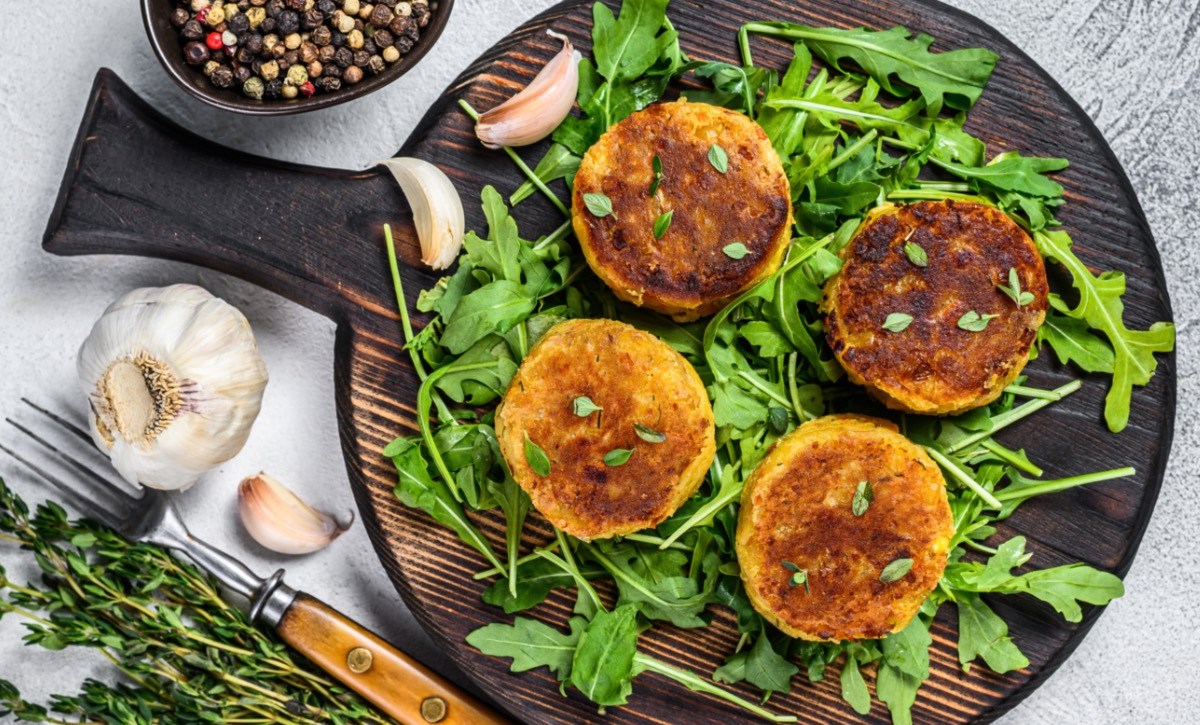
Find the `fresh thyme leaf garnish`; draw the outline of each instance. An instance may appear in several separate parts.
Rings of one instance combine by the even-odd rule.
[[[874,496],[874,492],[872,484],[868,480],[863,480],[858,483],[852,499],[852,512],[855,517],[860,517],[865,514],[873,500]]]
[[[630,459],[634,452],[633,449],[624,449],[618,448],[610,451],[603,456],[603,461],[607,466],[616,467],[623,465]]]
[[[896,581],[904,577],[910,572],[914,561],[910,558],[899,558],[888,564],[881,572],[879,579],[882,582],[888,583]]]
[[[926,251],[919,245],[914,242],[906,241],[903,246],[903,251],[910,262],[916,266],[925,268],[928,264],[928,259]]]
[[[653,156],[652,162],[653,178],[648,190],[649,196],[654,196],[658,189],[663,178],[663,166],[660,158],[657,154]]]
[[[723,247],[722,252],[728,257],[735,260],[739,260],[745,257],[750,252],[744,243],[738,242],[734,242]]]
[[[1008,275],[1009,285],[996,284],[996,286],[1016,303],[1018,307],[1022,307],[1032,303],[1035,299],[1033,294],[1027,291],[1021,289],[1019,276],[1016,269],[1010,267]]]
[[[807,570],[799,568],[796,564],[786,560],[782,560],[781,565],[792,573],[788,581],[791,587],[803,586],[807,595],[812,593],[811,592]]]
[[[990,320],[1000,316],[997,314],[980,314],[974,310],[970,310],[962,315],[957,322],[957,326],[962,329],[973,332],[978,332],[982,331],[987,327]]]
[[[603,411],[602,407],[598,405],[588,396],[578,396],[573,399],[572,407],[575,415],[581,417],[587,417],[593,413]]]
[[[551,469],[551,465],[548,457],[542,448],[529,438],[528,434],[525,435],[524,452],[526,460],[532,470],[538,475],[542,477],[549,476]]]
[[[666,440],[666,435],[654,429],[639,423],[634,423],[633,426],[639,438],[647,442],[655,444],[661,443]]]
[[[593,192],[583,194],[584,204],[592,215],[598,218],[603,218],[610,215],[616,216],[613,210],[611,199],[603,193],[597,192]]]
[[[673,215],[673,210],[668,210],[656,218],[653,227],[653,234],[656,239],[660,239],[665,234],[671,223]]]
[[[723,174],[727,173],[728,167],[728,155],[724,148],[717,144],[712,144],[708,152],[708,159],[710,163],[719,173]]]
[[[913,320],[911,315],[904,313],[895,312],[889,314],[882,325],[883,329],[895,333],[901,332],[909,327]]]

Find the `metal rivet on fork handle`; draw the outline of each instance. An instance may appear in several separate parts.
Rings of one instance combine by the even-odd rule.
[[[420,711],[423,718],[430,723],[437,723],[446,717],[447,711],[447,706],[446,702],[443,698],[436,696],[431,696],[426,698],[421,702]]]
[[[359,674],[367,672],[371,667],[373,663],[373,656],[369,649],[362,647],[355,647],[348,652],[347,659],[347,666],[352,673]]]

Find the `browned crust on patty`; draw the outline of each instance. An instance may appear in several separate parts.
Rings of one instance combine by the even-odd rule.
[[[688,321],[714,312],[738,294],[777,270],[790,237],[791,205],[789,185],[780,160],[760,126],[738,112],[710,105],[680,101],[654,104],[614,125],[586,152],[574,181],[572,209],[574,229],[590,266],[621,299]],[[587,211],[583,194],[603,192],[612,202],[614,214],[599,218]],[[718,144],[728,153],[728,171],[722,175],[707,159],[711,145]],[[674,211],[670,226],[659,240],[652,234],[657,217],[669,210]],[[649,195],[655,154],[662,160],[663,178],[654,197]],[[750,251],[741,259],[732,259],[722,248],[739,241]]]
[[[924,451],[901,435],[890,422],[863,416],[834,414],[809,422],[779,441],[753,472],[743,488],[736,540],[737,553],[747,594],[757,611],[786,634],[803,639],[829,641],[879,638],[906,626],[939,581],[946,564],[953,525],[941,472]],[[852,499],[860,481],[870,481],[875,497],[863,516],[853,516]],[[913,559],[912,571],[895,582],[880,582],[882,570],[902,557]],[[782,564],[785,560],[807,571],[810,592],[790,583],[792,572]]]
[[[951,415],[993,402],[1022,370],[1048,305],[1048,287],[1044,263],[1034,243],[1024,231],[1001,211],[988,205],[951,201],[927,201],[900,206],[886,205],[872,211],[841,254],[845,265],[825,287],[826,337],[852,382],[863,385],[890,408],[924,414]],[[1022,289],[1035,295],[1032,303],[1020,307],[996,286],[1008,283],[1009,268],[1017,269]],[[980,314],[998,314],[983,331],[974,332],[958,328],[959,317],[972,310]],[[912,315],[912,325],[896,334],[881,327],[891,312]],[[929,257],[927,267],[915,266],[904,253],[906,240],[921,246]]]
[[[689,362],[659,339],[627,324],[610,320],[571,320],[552,327],[527,354],[496,413],[496,430],[502,453],[516,481],[529,495],[534,506],[555,526],[581,539],[607,538],[652,527],[662,522],[694,493],[706,474],[715,453],[713,412],[703,384]],[[544,450],[552,465],[548,476],[538,476],[527,462],[524,450],[525,435]],[[604,410],[582,418],[573,412],[573,400],[585,395]],[[617,448],[635,450],[626,464],[611,467],[602,460],[607,453]],[[635,422],[667,435],[662,443],[649,443],[636,435]]]

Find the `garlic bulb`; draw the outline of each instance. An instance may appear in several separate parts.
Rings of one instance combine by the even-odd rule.
[[[247,320],[237,309],[195,285],[180,284],[167,287],[136,289],[113,302],[95,324],[76,358],[78,377],[88,395],[91,408],[90,429],[97,447],[108,453],[118,473],[132,484],[167,490],[189,487],[205,472],[239,453],[259,412],[262,395],[268,376]]]
[[[463,244],[465,225],[463,206],[457,191],[447,176],[436,166],[419,158],[395,157],[378,163],[388,168],[400,186],[410,206],[422,252],[422,261],[435,270],[445,269],[455,261]]]
[[[575,50],[567,37],[548,30],[548,34],[563,41],[563,47],[525,88],[504,102],[480,115],[476,127],[476,135],[487,148],[526,146],[542,140],[557,128],[570,111],[575,101],[578,88],[580,53]]]
[[[272,477],[262,472],[242,480],[238,490],[239,513],[245,528],[258,543],[273,551],[286,554],[306,554],[322,549],[349,528],[354,518],[352,512],[344,526],[327,513],[313,508]]]

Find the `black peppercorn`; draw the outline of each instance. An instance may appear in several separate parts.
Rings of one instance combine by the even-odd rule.
[[[340,77],[334,76],[324,76],[314,83],[325,92],[330,92],[338,90],[341,88],[342,84]]]
[[[259,26],[259,30],[264,33],[271,33],[276,29],[277,23],[276,19],[271,17],[266,17]]]
[[[353,64],[365,68],[369,61],[371,54],[366,52],[365,50],[358,50],[353,53]]]
[[[287,50],[283,57],[283,61],[280,67],[296,65],[300,59],[298,50]]]
[[[395,7],[397,3],[397,0],[381,0],[381,2],[391,8]]]
[[[187,40],[198,40],[202,38],[206,35],[206,31],[202,24],[195,20],[190,20],[185,23],[180,32],[181,36]]]
[[[346,34],[339,31],[334,31],[331,35],[331,44],[335,47],[344,47],[348,42]]]
[[[363,72],[361,68],[355,65],[351,65],[343,71],[342,80],[346,83],[352,85],[356,84],[362,80],[363,76]]]
[[[381,3],[375,5],[369,16],[369,22],[377,27],[384,27],[388,25],[393,18],[393,11],[385,5]]]
[[[210,60],[210,54],[209,50],[205,44],[197,42],[189,42],[184,47],[184,53],[185,61],[190,65],[197,66],[201,66]]]
[[[315,8],[326,16],[332,15],[338,7],[338,4],[331,0],[317,0],[315,4]]]
[[[394,38],[391,32],[385,29],[380,29],[375,31],[373,38],[373,43],[379,48],[386,48],[392,46],[394,43]]]
[[[263,47],[263,35],[256,33],[251,33],[246,40],[243,46],[252,53],[257,54],[261,52]]]
[[[306,30],[311,31],[319,27],[324,23],[325,17],[319,10],[311,9],[303,13],[302,20],[302,27]]]
[[[234,76],[237,83],[243,84],[252,76],[252,72],[250,68],[244,65],[243,65],[236,68],[234,72]]]
[[[305,0],[285,0],[285,5],[291,10],[299,12],[304,10],[306,4]]]
[[[284,0],[267,0],[266,9],[268,16],[277,19],[280,13],[284,11],[286,6]]]
[[[430,19],[430,11],[428,5],[422,4],[414,4],[412,8],[412,17],[415,21],[418,27],[423,28],[427,25]]]
[[[345,68],[353,64],[353,52],[348,48],[342,47],[337,49],[334,58],[335,61],[338,66]]]
[[[393,46],[402,54],[407,54],[413,46],[414,42],[411,38],[405,35],[398,38]]]
[[[213,71],[210,77],[210,81],[215,87],[222,88],[228,88],[232,86],[234,81],[234,75],[232,69],[226,65],[221,65]]]
[[[335,63],[329,63],[323,66],[322,74],[323,76],[334,77],[340,77],[342,72],[342,68]]]
[[[377,74],[381,72],[386,68],[386,64],[383,58],[378,55],[371,55],[366,66],[369,71],[373,74]]]
[[[277,78],[271,81],[270,81],[265,84],[264,95],[270,98],[279,98],[282,93],[282,89],[284,85],[284,80]]]
[[[238,13],[226,21],[229,27],[229,29],[235,33],[241,33],[247,31],[249,28],[249,19],[242,13]]]
[[[299,16],[296,12],[289,10],[285,10],[279,14],[276,20],[279,33],[285,35],[299,31],[300,21]]]
[[[236,61],[241,64],[248,64],[254,61],[255,55],[256,54],[244,45],[237,50],[235,57]]]
[[[376,54],[379,50],[377,44],[371,39],[366,39],[363,44],[362,49],[371,54]]]
[[[175,28],[180,28],[186,24],[191,18],[190,13],[182,8],[176,8],[171,15],[171,23]]]

